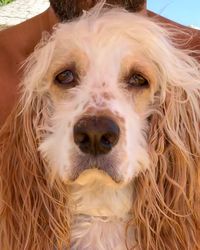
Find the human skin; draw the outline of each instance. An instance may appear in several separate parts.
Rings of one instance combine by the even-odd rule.
[[[22,64],[33,51],[35,46],[40,40],[43,31],[51,32],[54,25],[59,21],[57,13],[57,16],[51,7],[44,12],[20,24],[0,32],[0,126],[2,126],[17,100],[19,95],[18,90],[19,83],[23,74],[23,69]],[[197,50],[200,50],[200,31],[188,28],[156,15],[152,12],[146,11],[146,5],[145,1],[133,0],[109,0],[110,3],[121,3],[124,8],[124,4],[130,3],[126,6],[129,10],[133,11],[132,7],[134,6],[134,11],[139,11],[145,15],[153,16],[160,21],[166,23],[170,24],[174,27],[182,30],[185,32],[177,39],[182,41],[190,39],[188,43],[182,43],[182,48],[189,48]],[[88,9],[93,6],[96,0],[68,0],[68,2],[75,2],[77,8],[74,13],[69,12],[67,17],[70,18],[74,15],[80,15],[80,9]],[[51,0],[49,0],[54,4],[59,0]],[[133,2],[139,5],[131,5]],[[59,19],[66,19],[66,15],[62,18]],[[66,0],[60,0],[60,2],[64,2]]]

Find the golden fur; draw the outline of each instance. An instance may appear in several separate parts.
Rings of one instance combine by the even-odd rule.
[[[148,135],[149,154],[151,161],[150,168],[138,175],[133,181],[134,199],[131,211],[132,217],[127,225],[127,235],[130,227],[134,228],[135,239],[132,243],[132,249],[164,250],[187,249],[195,250],[200,249],[200,115],[200,71],[198,63],[188,55],[177,51],[177,55],[182,63],[183,76],[178,75],[177,79],[191,82],[191,87],[184,87],[182,82],[176,84],[176,79],[171,83],[167,85],[160,100],[156,95],[152,109],[154,111],[150,117]],[[51,112],[48,108],[48,97],[35,95],[27,102],[28,97],[24,94],[4,125],[0,132],[0,250],[37,250],[58,249],[63,250],[63,246],[70,247],[70,232],[72,204],[68,191],[68,186],[57,177],[53,183],[49,180],[48,165],[37,150],[43,134],[42,125]]]

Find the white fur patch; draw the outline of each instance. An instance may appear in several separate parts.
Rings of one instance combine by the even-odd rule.
[[[125,227],[128,220],[133,200],[131,184],[136,176],[150,167],[149,160],[147,136],[148,132],[148,125],[147,116],[150,112],[150,105],[154,100],[154,96],[157,91],[158,103],[163,103],[168,85],[181,86],[188,91],[199,84],[199,77],[191,83],[180,62],[183,56],[175,49],[171,45],[166,38],[166,32],[154,23],[141,16],[132,14],[120,9],[100,12],[86,15],[79,20],[59,25],[48,43],[36,50],[30,60],[27,76],[24,81],[25,93],[27,103],[36,96],[42,98],[44,94],[51,100],[52,114],[43,125],[44,136],[39,148],[42,156],[47,161],[52,178],[57,175],[70,186],[72,199],[75,205],[74,213],[74,223],[72,227],[72,249],[85,250],[125,250]],[[120,129],[120,136],[118,142],[107,155],[99,156],[95,160],[84,154],[74,142],[73,129],[76,123],[86,115],[101,116],[102,114],[111,117],[118,125]],[[69,65],[74,67],[78,78],[77,84],[73,88],[61,86],[55,83],[55,77],[58,72],[68,69]],[[131,72],[140,74],[146,77],[148,81],[146,88],[128,86],[127,78]],[[77,174],[77,179],[71,178]],[[113,168],[109,173],[108,168]],[[187,60],[183,62],[187,64]]]

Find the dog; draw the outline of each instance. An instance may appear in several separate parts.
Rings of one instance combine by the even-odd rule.
[[[1,200],[0,223],[0,249],[5,250],[17,250],[68,249],[79,250],[134,249],[139,250],[200,249],[200,136],[200,68],[198,62],[186,51],[182,51],[175,46],[173,41],[174,33],[151,20],[138,14],[132,14],[120,8],[107,7],[101,3],[78,19],[57,25],[52,35],[46,34],[26,63],[26,69],[20,88],[21,98],[1,130],[0,135],[0,192]]]

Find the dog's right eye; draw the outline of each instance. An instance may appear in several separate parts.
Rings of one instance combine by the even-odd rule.
[[[130,88],[131,87],[140,88],[144,88],[149,87],[149,83],[147,79],[142,75],[139,73],[134,73],[128,80],[127,82]]]
[[[63,71],[57,75],[56,75],[55,79],[55,83],[59,85],[63,85],[65,87],[70,88],[76,86],[77,80],[77,78],[74,72],[70,70],[66,70],[64,71]]]

